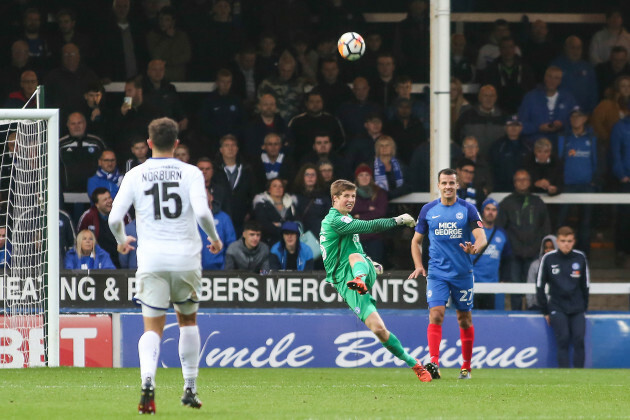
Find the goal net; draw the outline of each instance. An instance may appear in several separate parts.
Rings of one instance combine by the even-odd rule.
[[[58,111],[42,109],[0,110],[0,230],[0,271],[2,275],[0,282],[0,368],[12,367],[59,366],[59,250]]]

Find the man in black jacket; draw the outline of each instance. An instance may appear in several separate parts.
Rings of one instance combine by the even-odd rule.
[[[543,237],[551,232],[550,220],[546,205],[540,198],[530,192],[531,182],[531,177],[526,170],[517,170],[514,176],[514,192],[501,201],[497,221],[497,225],[505,229],[513,251],[513,255],[510,264],[512,282],[521,283],[526,282],[529,267],[539,254],[539,245]],[[511,294],[511,310],[522,310],[522,295]]]
[[[570,367],[569,358],[569,344],[573,346],[573,367],[584,368],[584,355],[585,315],[588,305],[590,278],[588,262],[584,253],[573,249],[575,242],[575,234],[571,228],[566,226],[558,229],[557,236],[558,249],[545,254],[542,258],[537,279],[537,299],[547,322],[553,329],[556,340],[557,348],[558,365],[561,369]],[[549,302],[545,293],[545,284],[549,284]]]
[[[251,209],[255,192],[260,190],[250,164],[242,163],[238,155],[239,148],[237,138],[229,133],[220,139],[219,155],[215,166],[214,165],[217,182],[228,187],[228,208],[230,212],[228,214],[232,219],[236,234],[239,236],[243,231],[243,224],[247,215]]]

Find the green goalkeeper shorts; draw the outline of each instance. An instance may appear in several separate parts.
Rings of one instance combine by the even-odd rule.
[[[346,283],[354,278],[350,264],[346,263],[338,267],[335,278],[343,280],[334,285],[336,289],[356,316],[364,322],[371,313],[376,311],[375,301],[369,292],[361,296],[357,291],[348,288]],[[368,267],[368,273],[364,280],[370,290],[378,277],[372,263],[366,259],[366,264]]]

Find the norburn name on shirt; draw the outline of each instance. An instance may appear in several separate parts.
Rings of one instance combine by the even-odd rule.
[[[182,179],[182,174],[180,170],[166,169],[160,169],[142,173],[142,182],[165,181],[176,181]]]

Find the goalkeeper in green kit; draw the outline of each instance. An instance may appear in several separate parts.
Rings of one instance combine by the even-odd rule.
[[[386,349],[410,366],[422,382],[430,382],[432,378],[429,372],[403,348],[396,336],[388,330],[376,309],[374,299],[369,292],[376,279],[377,271],[382,274],[382,267],[367,257],[359,240],[359,234],[381,232],[402,225],[413,227],[416,223],[410,215],[405,214],[392,218],[375,219],[370,221],[353,219],[349,214],[354,207],[356,196],[356,185],[346,180],[337,180],[331,186],[331,197],[333,206],[321,224],[320,245],[327,275],[326,280],[331,283],[353,311],[377,337]]]

